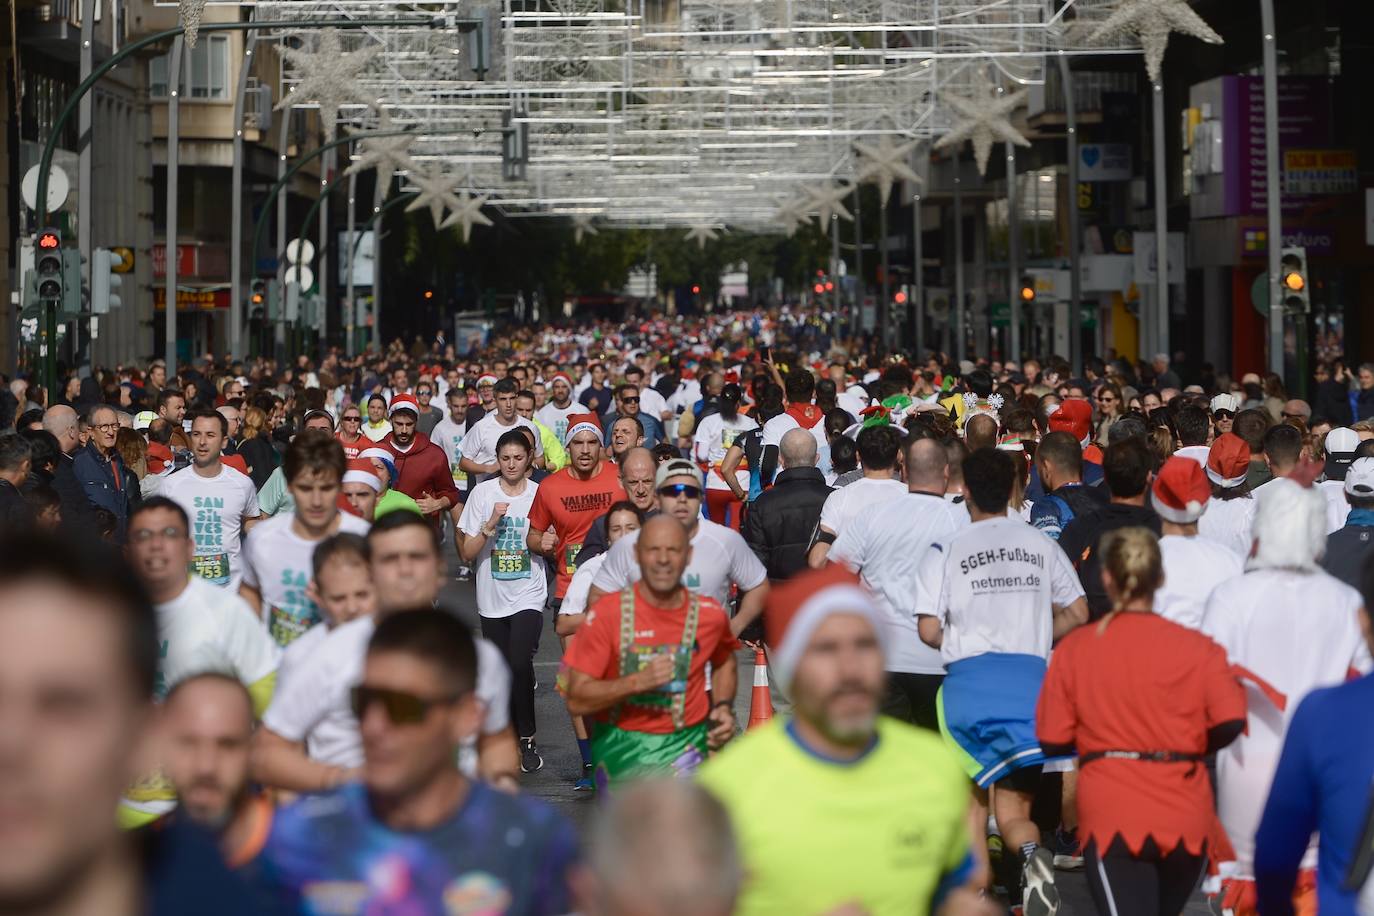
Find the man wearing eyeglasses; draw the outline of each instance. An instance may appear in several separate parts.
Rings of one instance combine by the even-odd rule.
[[[94,408],[88,416],[90,439],[85,448],[76,453],[72,468],[74,475],[81,485],[89,502],[96,508],[104,509],[113,515],[116,522],[114,536],[116,543],[124,543],[130,511],[140,500],[139,479],[129,471],[115,446],[119,425],[117,416],[113,408],[102,405]]]
[[[473,637],[459,620],[441,610],[401,610],[379,621],[367,644],[361,679],[349,697],[359,724],[364,755],[362,780],[279,812],[263,854],[263,873],[292,911],[310,914],[337,913],[342,899],[348,899],[347,912],[499,912],[509,914],[560,914],[573,910],[569,880],[576,861],[576,837],[570,825],[545,804],[533,799],[507,795],[465,777],[454,762],[459,745],[477,735],[484,713],[476,694],[479,663]]]
[[[723,607],[729,606],[732,585],[740,592],[738,611],[731,624],[734,636],[761,612],[768,590],[767,571],[738,532],[702,517],[701,511],[704,492],[702,475],[696,465],[684,459],[672,459],[659,466],[655,478],[655,487],[661,512],[675,519],[685,528],[693,550],[682,574],[682,584],[692,593],[711,598]],[[640,532],[631,532],[609,549],[604,563],[593,583],[588,600],[589,608],[605,595],[622,591],[640,579],[641,569],[635,558],[635,544]]]
[[[189,573],[196,549],[187,513],[174,501],[157,495],[135,509],[129,523],[128,562],[155,604],[161,653],[153,695],[160,701],[183,677],[209,670],[229,674],[245,685],[252,697],[256,717],[267,708],[273,692],[281,653],[250,607],[236,594]],[[166,779],[155,773],[130,790],[120,815],[129,825],[143,823],[169,811],[176,797]]]
[[[663,439],[663,429],[657,418],[641,411],[642,400],[639,387],[632,384],[623,384],[614,390],[615,412],[605,417],[608,422],[605,445],[612,446],[611,435],[616,421],[622,418],[630,418],[637,419],[643,431],[644,447],[652,449],[655,444]]]

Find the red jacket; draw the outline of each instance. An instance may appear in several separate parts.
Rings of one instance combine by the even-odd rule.
[[[388,434],[380,444],[395,456],[393,460],[397,470],[397,480],[392,482],[391,487],[417,500],[423,497],[438,498],[448,496],[451,506],[459,505],[460,497],[453,479],[448,459],[442,448],[432,442],[426,434],[417,431],[409,450],[401,451],[395,443],[392,434]],[[437,522],[440,514],[434,513],[426,517]]]

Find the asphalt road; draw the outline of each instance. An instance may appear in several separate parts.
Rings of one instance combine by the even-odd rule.
[[[538,747],[545,764],[541,771],[521,776],[522,789],[529,794],[546,800],[583,830],[590,824],[596,809],[594,794],[573,792],[573,784],[580,774],[581,763],[570,721],[563,703],[554,686],[561,652],[552,620],[547,618],[535,661],[538,684],[535,697]],[[1062,895],[1061,913],[1071,916],[1090,916],[1096,912],[1083,873],[1059,871],[1056,883]],[[459,616],[475,628],[479,625],[472,583],[453,580],[444,590],[442,600],[446,606],[457,610]],[[739,690],[736,700],[736,718],[741,724],[748,721],[754,671],[753,652],[740,652]],[[1190,916],[1203,916],[1209,912],[1201,894],[1195,894],[1185,911]],[[783,706],[781,699],[775,697],[777,706]]]

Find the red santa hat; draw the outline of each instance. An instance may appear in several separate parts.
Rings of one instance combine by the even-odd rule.
[[[569,388],[573,387],[573,383],[569,375],[564,372],[560,371],[554,373],[549,380],[550,387],[554,382],[562,381],[569,386]]]
[[[815,630],[832,614],[851,614],[863,617],[873,625],[880,647],[886,646],[883,616],[871,594],[861,583],[858,576],[842,565],[832,564],[821,569],[804,571],[769,593],[764,616],[766,641],[772,651],[770,658],[775,675],[783,692],[790,692],[793,674]]]
[[[1159,516],[1166,521],[1181,525],[1194,523],[1201,517],[1211,496],[1210,486],[1200,464],[1187,457],[1173,456],[1166,461],[1155,478],[1152,488],[1153,507]]]
[[[1247,478],[1251,453],[1249,446],[1243,439],[1233,433],[1224,433],[1215,440],[1210,448],[1206,464],[1206,474],[1212,482],[1223,488],[1232,488],[1242,485]]]
[[[382,488],[382,481],[370,459],[360,457],[348,461],[342,484],[359,483],[369,486],[376,492],[380,492]]]
[[[595,414],[591,413],[581,413],[568,416],[568,427],[564,436],[564,446],[570,444],[573,438],[581,432],[592,431],[600,441],[603,434],[600,424]]]
[[[1068,432],[1081,443],[1086,444],[1091,432],[1092,406],[1085,400],[1073,398],[1062,401],[1047,420],[1051,431]]]
[[[388,407],[388,417],[392,416],[400,410],[409,410],[418,418],[420,412],[418,403],[416,399],[413,395],[403,393],[395,395]]]

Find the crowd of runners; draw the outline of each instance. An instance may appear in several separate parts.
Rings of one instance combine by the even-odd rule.
[[[0,914],[54,914],[827,914],[1064,913],[1063,876],[1080,871],[1102,916],[1174,914],[1200,901],[1234,915],[1374,912],[1374,699],[1369,642],[1374,580],[1374,367],[1319,366],[1308,400],[1287,397],[1277,376],[1235,378],[1153,362],[1090,359],[1078,376],[1060,359],[956,362],[941,354],[885,354],[831,339],[826,318],[799,310],[513,330],[458,351],[441,341],[278,364],[200,356],[171,376],[160,361],[78,371],[50,393],[18,377],[0,395]],[[521,791],[548,735],[575,736],[582,766],[565,791],[597,797],[588,831]],[[556,683],[538,682],[535,653],[556,637],[562,650]],[[751,683],[762,686],[775,717],[748,729]],[[568,715],[536,720],[536,691],[554,688]],[[474,602],[480,629],[464,625],[451,595]]]

